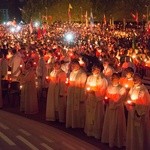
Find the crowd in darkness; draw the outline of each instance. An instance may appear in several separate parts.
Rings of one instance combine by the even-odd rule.
[[[19,26],[15,24],[9,26],[5,25],[0,25],[0,68],[1,82],[8,81],[9,84],[15,83],[20,84],[20,111],[29,114],[33,114],[38,113],[39,109],[38,102],[42,100],[43,96],[43,89],[48,89],[47,93],[46,110],[45,117],[46,121],[57,121],[65,123],[66,128],[83,128],[87,136],[92,136],[104,143],[108,143],[110,147],[121,147],[126,146],[126,150],[145,150],[150,148],[150,137],[149,133],[150,123],[150,97],[148,89],[142,82],[142,78],[149,78],[150,74],[150,37],[148,32],[138,29],[129,28],[125,29],[120,29],[117,25],[110,26],[103,24],[88,25],[76,23],[63,23],[57,22],[50,25],[44,23],[41,27],[37,25],[33,28],[33,24]],[[0,107],[4,107],[2,94],[1,92]]]

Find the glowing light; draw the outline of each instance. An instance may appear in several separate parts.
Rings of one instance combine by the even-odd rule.
[[[16,29],[18,31],[22,30],[21,29],[21,26],[17,26]]]
[[[40,25],[40,23],[39,22],[35,22],[34,25],[34,27],[39,27]]]
[[[87,87],[86,90],[89,91],[92,89],[89,87]]]
[[[10,31],[14,33],[15,32],[15,28],[13,27],[9,29],[11,30]]]
[[[69,32],[65,34],[65,40],[68,42],[73,42],[74,40],[74,34],[71,32]]]
[[[24,65],[20,65],[20,68],[24,67],[22,66]]]

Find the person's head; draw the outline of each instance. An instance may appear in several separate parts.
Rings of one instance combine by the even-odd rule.
[[[54,63],[54,68],[55,70],[59,70],[61,67],[61,63],[57,61],[57,62]]]
[[[18,52],[17,51],[16,49],[12,49],[11,51],[13,56],[14,55]]]
[[[103,63],[104,68],[107,68],[109,64],[109,60],[105,59]]]
[[[80,69],[80,65],[78,61],[79,60],[74,60],[71,62],[71,66],[72,70],[76,71]]]
[[[120,78],[120,74],[118,73],[113,73],[112,77],[111,78],[112,84],[114,85],[118,85],[119,83]]]
[[[142,82],[142,76],[139,74],[135,74],[133,78],[134,84],[136,85],[140,85]]]
[[[25,65],[26,70],[27,70],[33,67],[33,62],[32,61],[28,61]]]
[[[92,72],[94,75],[98,74],[102,72],[104,68],[102,64],[95,64],[94,66],[93,64],[92,71]]]
[[[44,54],[42,50],[39,50],[39,56],[42,57],[44,56]]]
[[[125,71],[126,73],[126,77],[129,78],[133,77],[134,73],[134,69],[130,67],[128,67],[128,69],[127,67]]]

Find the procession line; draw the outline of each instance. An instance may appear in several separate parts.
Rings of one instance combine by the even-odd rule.
[[[17,138],[29,147],[33,150],[40,150],[36,147],[31,143],[23,137],[19,135],[15,137],[17,137]]]
[[[1,138],[10,145],[12,146],[17,145],[5,135],[1,132],[0,133],[0,138]]]

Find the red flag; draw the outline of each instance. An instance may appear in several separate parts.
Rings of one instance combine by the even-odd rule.
[[[32,18],[29,25],[29,30],[31,35],[33,31],[33,25]]]
[[[104,24],[106,24],[107,23],[105,13],[103,19]]]
[[[131,13],[132,18],[133,16],[134,21],[138,23],[138,12],[136,12],[136,14]]]
[[[71,9],[73,9],[72,5],[69,3],[68,11],[68,15],[69,21],[71,18]]]

